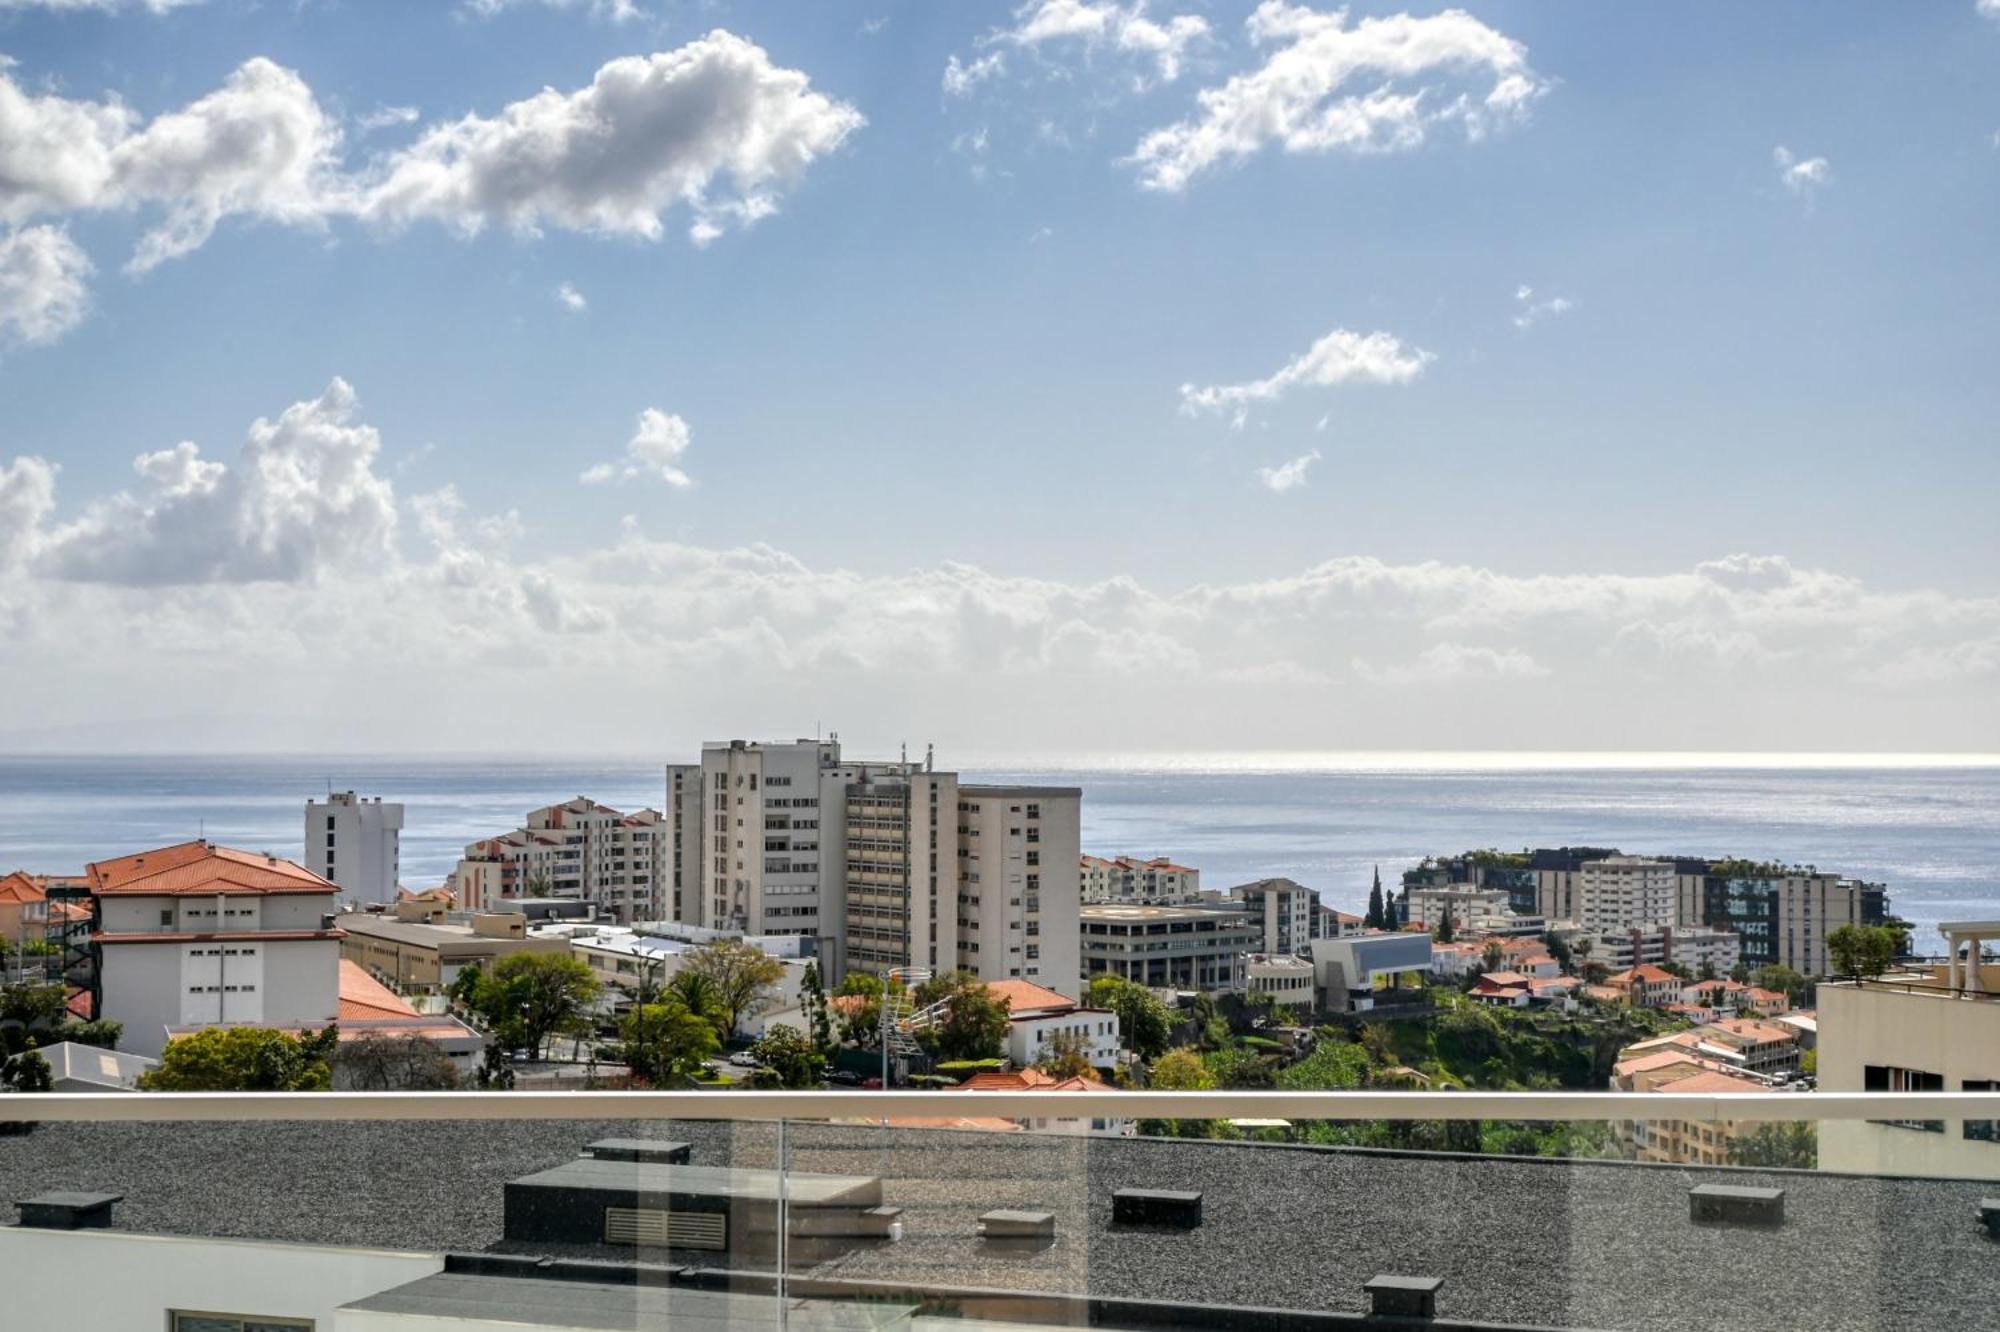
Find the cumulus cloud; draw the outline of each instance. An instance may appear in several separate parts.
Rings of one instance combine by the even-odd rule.
[[[95,11],[108,13],[126,9],[144,10],[157,15],[164,15],[174,10],[202,3],[202,0],[0,0],[0,11],[36,9],[59,12]]]
[[[903,569],[845,567],[764,545],[713,546],[656,538],[634,522],[578,548],[523,555],[518,514],[473,515],[450,487],[403,499],[378,474],[382,441],[338,383],[252,427],[240,455],[222,460],[189,443],[143,453],[128,491],[65,509],[53,465],[33,456],[0,459],[0,734],[59,721],[171,713],[227,720],[282,679],[285,709],[306,709],[323,745],[627,744],[678,717],[768,716],[775,698],[870,724],[889,737],[917,724],[991,745],[1174,744],[1187,746],[1969,748],[2000,737],[2000,599],[1885,587],[1769,554],[1733,554],[1661,574],[1503,572],[1474,565],[1342,556],[1303,568],[1174,588],[1130,577],[1032,577],[943,560]],[[556,726],[530,700],[566,702]],[[230,741],[276,742],[262,723]],[[373,701],[363,717],[344,702],[360,691]]]
[[[1819,192],[1832,182],[1830,163],[1825,157],[1800,158],[1785,146],[1779,145],[1773,149],[1773,162],[1779,174],[1780,182],[1787,192],[1806,201],[1809,206]]]
[[[681,417],[648,407],[640,413],[635,433],[627,443],[623,461],[600,463],[585,470],[579,478],[588,485],[621,480],[656,479],[676,488],[685,488],[693,485],[692,478],[681,468],[681,460],[691,443],[691,429]]]
[[[393,487],[372,469],[381,444],[374,428],[351,423],[356,395],[346,382],[336,378],[319,398],[295,403],[273,420],[257,419],[234,465],[206,459],[194,441],[138,456],[134,464],[143,486],[99,501],[40,541],[39,563],[54,579],[135,586],[260,582],[308,583],[334,565],[384,565],[392,555],[397,513]]]
[[[261,57],[244,62],[217,90],[145,124],[123,104],[29,95],[0,68],[0,218],[17,221],[39,214],[88,209],[158,208],[165,219],[143,237],[127,268],[138,273],[202,245],[225,217],[239,215],[293,225],[316,225],[335,207],[340,129],[297,74]]]
[[[93,270],[90,262],[64,229],[51,226],[37,226],[0,234],[0,343],[43,344],[56,340],[82,322],[89,305],[88,279]]]
[[[558,304],[566,310],[573,313],[581,313],[588,309],[588,302],[584,295],[570,282],[564,280],[555,290],[554,297]]]
[[[942,79],[942,89],[948,96],[967,97],[982,83],[1004,72],[1005,66],[1004,53],[995,51],[962,64],[955,54],[949,57]]]
[[[1071,43],[1089,55],[1105,49],[1150,59],[1160,80],[1171,81],[1179,76],[1188,47],[1210,36],[1209,23],[1197,14],[1176,14],[1159,21],[1149,14],[1145,0],[1122,5],[1111,0],[1031,0],[1016,11],[1014,26],[992,30],[983,40],[1034,49]]]
[[[689,234],[699,243],[775,212],[783,192],[810,164],[834,150],[866,122],[856,108],[813,90],[805,73],[775,65],[761,47],[719,29],[672,52],[615,59],[601,67],[588,87],[569,93],[548,89],[488,117],[475,114],[427,130],[414,144],[390,156],[364,191],[361,214],[393,227],[428,218],[470,235],[494,224],[532,235],[546,227],[654,239],[663,233],[666,213],[685,205],[693,216]]]
[[[1565,314],[1573,308],[1573,302],[1562,296],[1537,298],[1532,287],[1524,284],[1517,287],[1515,294],[1515,313],[1512,321],[1517,328],[1525,330],[1546,319]]]
[[[488,116],[474,114],[428,127],[413,142],[354,170],[343,161],[343,131],[298,74],[260,56],[245,62],[217,90],[148,122],[115,98],[98,101],[28,93],[0,63],[0,224],[84,210],[146,210],[160,216],[126,267],[139,273],[201,246],[231,216],[315,229],[332,217],[359,216],[391,229],[427,218],[468,236],[496,224],[529,236],[550,227],[652,239],[663,233],[667,213],[685,207],[697,244],[770,215],[807,167],[837,147],[865,121],[852,106],[814,91],[805,73],[777,66],[754,44],[720,30],[673,51],[611,60],[584,89],[566,93],[549,89]],[[412,108],[386,108],[359,121],[363,130],[417,119]]]
[[[1145,188],[1178,192],[1204,171],[1254,155],[1272,144],[1289,153],[1382,153],[1416,149],[1441,125],[1456,124],[1471,141],[1520,120],[1550,85],[1529,66],[1525,46],[1459,9],[1423,17],[1402,14],[1365,18],[1350,26],[1345,9],[1324,13],[1276,0],[1264,0],[1245,22],[1251,41],[1272,51],[1263,65],[1198,93],[1196,114],[1144,136],[1131,157]]]
[[[1276,401],[1296,386],[1329,387],[1351,384],[1401,385],[1417,379],[1434,354],[1405,344],[1394,335],[1380,331],[1364,334],[1337,328],[1315,342],[1312,347],[1266,378],[1234,384],[1199,386],[1189,383],[1180,386],[1182,412],[1191,415],[1206,411],[1229,411],[1239,427],[1253,404]]]
[[[1275,467],[1258,467],[1256,474],[1261,484],[1273,492],[1282,493],[1304,486],[1307,480],[1307,470],[1322,457],[1318,448]]]

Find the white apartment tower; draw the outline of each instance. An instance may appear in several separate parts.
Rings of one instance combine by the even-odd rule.
[[[359,903],[387,903],[395,899],[400,881],[399,835],[404,823],[404,806],[384,803],[380,798],[363,798],[351,791],[329,793],[325,801],[309,800],[305,804],[304,827],[305,866],[313,873],[338,885],[343,897]]]

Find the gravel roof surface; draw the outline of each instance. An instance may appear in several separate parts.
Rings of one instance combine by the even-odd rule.
[[[885,1202],[904,1207],[905,1240],[814,1258],[816,1275],[1316,1310],[1361,1310],[1363,1280],[1385,1273],[1442,1277],[1441,1315],[1620,1332],[1712,1330],[1835,1332],[2000,1326],[2000,1247],[1975,1224],[1975,1204],[1997,1184],[1301,1150],[1239,1145],[794,1124],[787,1133],[794,1170],[882,1176]],[[697,1165],[773,1166],[775,1128],[751,1123],[521,1122],[445,1124],[67,1125],[0,1141],[0,1200],[57,1188],[123,1192],[118,1229],[422,1250],[478,1250],[500,1242],[503,1182],[567,1161],[598,1137],[685,1139]],[[1715,1179],[1787,1189],[1787,1223],[1777,1230],[1696,1226],[1688,1220],[1687,1189]],[[1126,1185],[1203,1191],[1206,1222],[1193,1231],[1112,1228],[1110,1192]],[[997,1207],[1054,1211],[1058,1240],[1046,1249],[998,1245],[976,1238],[976,1216]]]

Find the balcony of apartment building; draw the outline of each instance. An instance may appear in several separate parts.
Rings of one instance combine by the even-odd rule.
[[[1957,1119],[2000,1118],[2000,1095],[1360,1092],[1157,1092],[1013,1076],[1001,1091],[25,1094],[0,1103],[8,1120],[36,1128],[0,1137],[0,1182],[19,1215],[0,1225],[0,1326],[87,1332],[439,1332],[766,1328],[1010,1332],[1047,1328],[1436,1332],[1572,1329],[1606,1332],[1842,1332],[1991,1327],[2000,1297],[2000,1168],[1949,1178],[1890,1178],[1877,1162],[1844,1171],[1811,1168],[1809,1153],[1738,1166],[1744,1140],[1799,1141],[1798,1129],[1938,1112]]]

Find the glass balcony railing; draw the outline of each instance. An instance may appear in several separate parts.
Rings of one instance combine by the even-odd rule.
[[[1870,1094],[691,1091],[620,1092],[21,1095],[0,1098],[0,1182],[19,1215],[0,1227],[0,1328],[94,1332],[428,1332],[768,1328],[1000,1332],[1004,1329],[1599,1329],[1605,1332],[1969,1329],[2000,1327],[2000,1093]],[[1908,1139],[1943,1135],[1956,1150],[1934,1173],[1913,1173]]]

